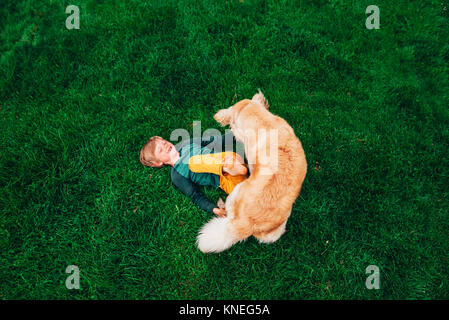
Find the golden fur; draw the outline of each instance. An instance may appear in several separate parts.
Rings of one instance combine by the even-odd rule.
[[[284,233],[287,220],[290,215],[292,206],[299,194],[307,171],[307,166],[305,154],[301,144],[290,125],[283,119],[268,111],[268,103],[260,91],[250,100],[242,100],[229,108],[218,111],[214,117],[222,126],[229,125],[236,139],[244,143],[246,155],[248,159],[250,174],[249,178],[238,185],[226,200],[227,217],[220,220],[212,221],[203,227],[198,238],[198,246],[202,252],[217,252],[227,249],[235,243],[253,235],[260,241],[267,243],[276,241]],[[277,148],[272,153],[270,147],[276,147],[277,142]]]

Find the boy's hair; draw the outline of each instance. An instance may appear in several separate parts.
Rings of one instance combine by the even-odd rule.
[[[140,161],[144,166],[155,167],[161,167],[164,165],[158,166],[157,166],[153,163],[159,162],[154,155],[154,151],[156,146],[156,142],[159,141],[164,140],[162,137],[158,136],[153,136],[148,140],[142,148],[140,152]],[[145,152],[146,150],[148,154],[146,158],[145,156]]]

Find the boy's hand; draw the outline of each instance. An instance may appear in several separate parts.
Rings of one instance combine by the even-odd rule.
[[[225,209],[217,208],[213,208],[213,213],[218,216],[221,217],[226,217],[227,214]]]

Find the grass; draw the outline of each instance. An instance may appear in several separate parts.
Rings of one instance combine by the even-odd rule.
[[[81,13],[80,30],[68,30],[65,26],[67,1],[1,1],[0,10],[0,299],[449,299],[449,188],[449,5],[447,1],[376,1],[380,9],[380,30],[365,29],[365,9],[372,1],[267,1],[247,0],[209,1],[77,0]],[[201,120],[202,131],[220,126],[211,118],[216,111],[254,94],[260,87],[270,102],[272,112],[288,120],[302,142],[308,160],[308,173],[283,237],[272,245],[261,245],[253,237],[218,255],[204,255],[195,247],[196,233],[212,216],[200,210],[170,183],[169,168],[149,169],[139,164],[139,149],[152,134],[169,139],[171,131],[181,127],[192,133],[192,121]],[[81,277],[81,290],[66,290],[67,265],[78,265]],[[380,270],[380,290],[367,290],[365,284],[367,266],[376,264]],[[203,189],[214,202],[221,193],[215,189]]]

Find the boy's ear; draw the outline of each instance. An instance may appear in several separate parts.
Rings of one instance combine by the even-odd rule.
[[[217,112],[214,116],[214,119],[218,122],[223,126],[230,124],[231,118],[231,114],[232,112],[229,107],[228,109],[222,109]]]
[[[152,162],[151,166],[154,167],[161,167],[165,164],[164,163],[159,161],[160,162]]]

